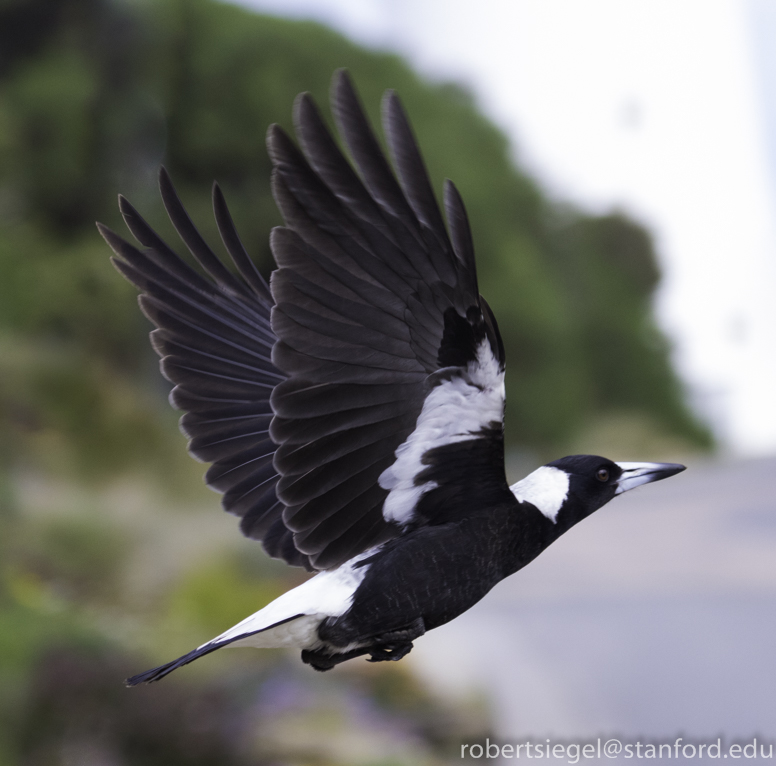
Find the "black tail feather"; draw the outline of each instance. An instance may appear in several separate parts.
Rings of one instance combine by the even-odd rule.
[[[151,683],[159,680],[178,668],[183,666],[232,642],[230,641],[226,641],[215,643],[207,644],[184,655],[175,660],[126,679],[125,685],[131,687],[146,683]]]
[[[242,639],[267,631],[304,616],[304,614],[297,614],[255,631],[240,634],[224,640],[210,642],[170,662],[131,677],[125,680],[125,685],[131,687],[146,683],[151,683],[159,680],[178,668],[183,666],[203,656],[223,647],[234,643]]]

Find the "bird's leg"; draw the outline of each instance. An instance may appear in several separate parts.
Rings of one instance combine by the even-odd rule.
[[[372,645],[367,649],[370,655],[369,662],[398,661],[408,654],[413,649],[413,641],[425,633],[424,619],[420,617],[407,626],[372,637]]]
[[[321,650],[303,650],[301,654],[302,661],[319,671],[326,671],[343,662],[367,654],[371,655],[368,661],[372,662],[387,661],[397,661],[407,655],[413,647],[413,641],[425,633],[424,619],[420,617],[408,625],[380,634],[359,639],[359,641],[369,641],[369,646],[352,650],[348,652],[331,654]],[[327,626],[318,629],[321,638],[336,645],[330,633],[323,633]]]

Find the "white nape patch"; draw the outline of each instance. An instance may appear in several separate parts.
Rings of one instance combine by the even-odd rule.
[[[557,515],[568,495],[569,487],[569,475],[563,470],[550,466],[542,466],[520,481],[511,486],[510,489],[519,502],[528,502],[532,504],[544,515],[555,524]]]
[[[386,520],[405,525],[411,521],[413,512],[421,496],[439,485],[431,480],[421,485],[415,485],[415,478],[425,467],[421,460],[428,450],[469,439],[493,421],[502,423],[505,394],[503,374],[486,337],[478,348],[477,361],[468,363],[467,369],[434,387],[427,397],[412,433],[396,450],[396,461],[379,476],[379,485],[390,492],[383,505],[383,515]]]
[[[374,548],[355,557],[335,570],[322,572],[282,595],[260,610],[202,646],[205,646],[248,633],[256,634],[233,642],[230,646],[247,646],[261,648],[279,648],[284,647],[313,648],[321,644],[316,630],[324,618],[342,616],[350,607],[355,593],[370,566],[356,567],[357,562],[375,553]],[[297,619],[289,620],[297,615],[303,615]],[[274,628],[269,627],[282,622]]]

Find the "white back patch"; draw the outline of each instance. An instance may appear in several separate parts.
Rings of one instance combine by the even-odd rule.
[[[434,387],[426,398],[414,430],[396,450],[396,461],[380,475],[378,482],[381,487],[390,491],[383,505],[384,519],[405,525],[411,521],[414,510],[421,496],[438,485],[433,480],[417,486],[414,479],[425,467],[422,462],[423,455],[431,449],[470,439],[483,428],[493,421],[502,423],[504,406],[504,376],[486,338],[479,344],[477,362],[470,362],[466,370]]]
[[[569,475],[563,470],[550,466],[542,466],[509,488],[519,502],[528,502],[532,504],[544,515],[555,524],[557,515],[568,495],[569,487]]]

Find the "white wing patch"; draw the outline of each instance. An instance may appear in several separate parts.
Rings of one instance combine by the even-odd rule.
[[[542,466],[509,488],[519,502],[528,502],[534,505],[542,514],[555,523],[559,511],[568,496],[569,486],[569,476],[565,471],[551,466]]]
[[[466,370],[434,387],[426,399],[413,432],[396,450],[396,461],[379,476],[379,485],[390,492],[383,505],[383,515],[386,520],[405,525],[410,522],[415,508],[421,496],[438,485],[433,480],[417,486],[414,479],[425,467],[422,462],[423,455],[431,449],[466,440],[494,421],[502,423],[504,407],[504,376],[486,338],[479,344],[477,362],[470,362]]]

